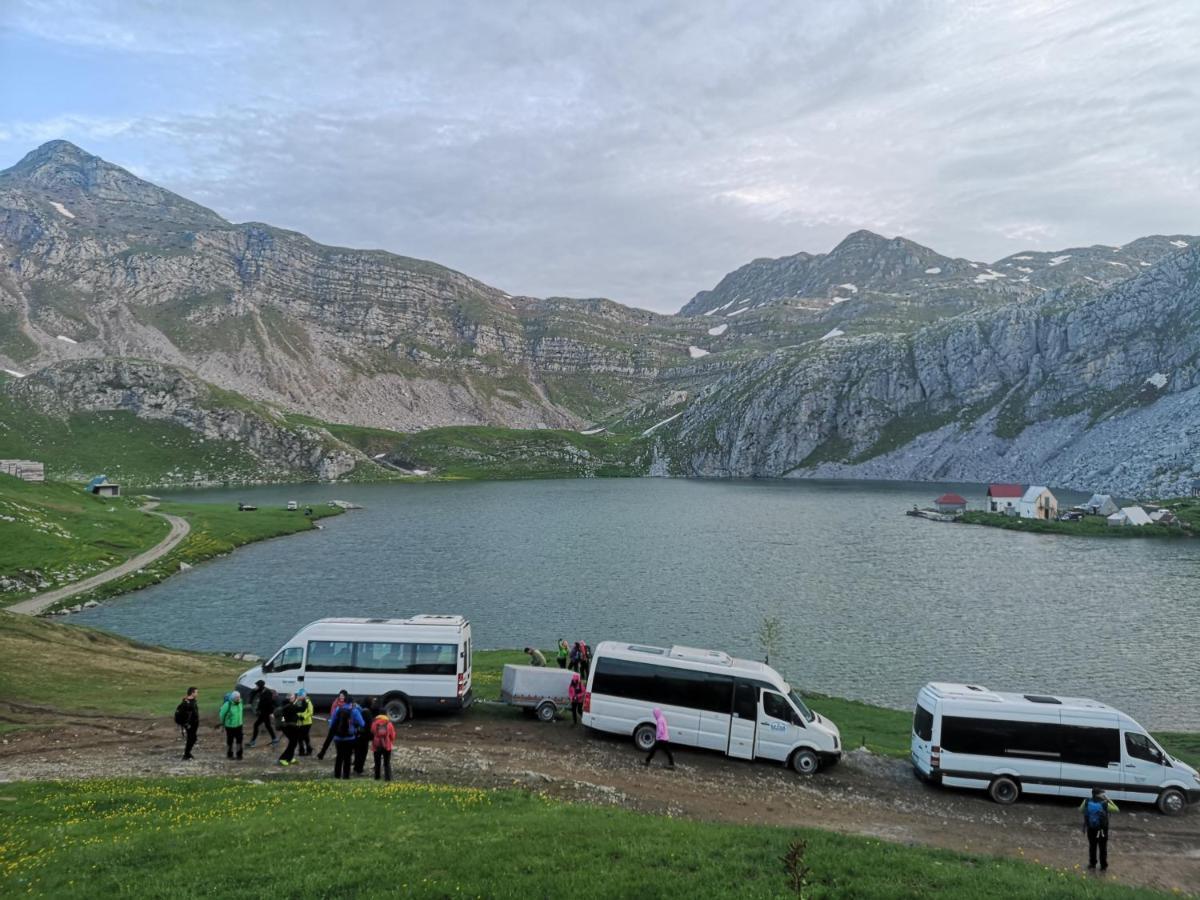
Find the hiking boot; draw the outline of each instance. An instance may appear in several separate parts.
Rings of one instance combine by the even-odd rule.
[[[239,751],[236,755],[236,759],[238,760],[242,760],[243,756],[242,752]]]
[[[256,745],[256,739],[254,739],[246,745],[248,749],[253,749]]]
[[[289,761],[285,760],[279,760],[278,765],[285,767],[289,766],[290,765]]]
[[[273,747],[277,746],[280,742],[280,738],[277,738],[270,741],[272,747]]]
[[[234,755],[233,755],[232,751],[228,751],[227,754],[227,759],[231,759],[230,760],[234,759]]]

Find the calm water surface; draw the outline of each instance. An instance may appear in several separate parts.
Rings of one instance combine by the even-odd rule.
[[[261,543],[75,618],[145,640],[190,648],[273,652],[302,625],[325,616],[400,616],[421,612],[460,613],[471,618],[478,647],[552,646],[557,638],[691,644],[761,658],[755,634],[765,614],[784,621],[786,646],[772,662],[802,688],[906,708],[923,682],[962,679],[991,687],[1084,694],[1114,703],[1153,728],[1200,729],[1195,689],[1200,673],[1195,625],[1200,615],[1200,542],[1037,536],[907,518],[902,511],[937,494],[931,485],[857,482],[695,481],[641,479],[411,485],[289,486],[190,493],[189,500],[266,505],[345,498],[367,507],[328,521],[324,530]],[[982,488],[961,485],[958,490],[979,506]]]

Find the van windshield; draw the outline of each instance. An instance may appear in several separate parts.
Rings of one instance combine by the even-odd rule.
[[[812,722],[816,715],[811,711],[800,697],[794,690],[790,690],[788,696],[793,704],[806,722]]]

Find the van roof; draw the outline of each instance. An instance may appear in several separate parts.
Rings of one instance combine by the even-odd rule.
[[[596,647],[596,655],[605,654],[634,659],[639,657],[667,659],[720,667],[743,673],[776,678],[782,683],[783,679],[774,670],[760,662],[734,657],[726,652],[696,648],[680,645],[668,647],[612,641],[603,641]]]
[[[425,626],[437,626],[462,627],[469,624],[468,620],[460,615],[419,614],[406,618],[352,618],[348,617],[332,618],[325,618],[312,622],[306,627],[310,628],[316,625],[329,624],[364,625]]]
[[[1100,711],[1119,713],[1115,708],[1096,700],[1039,693],[1022,693],[993,691],[979,685],[961,683],[933,682],[926,685],[921,691],[933,694],[936,698],[968,701],[982,703],[1013,704],[1043,709],[1050,707],[1075,710]]]

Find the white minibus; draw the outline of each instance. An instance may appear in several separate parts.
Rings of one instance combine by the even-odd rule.
[[[374,696],[393,722],[402,722],[418,710],[459,710],[471,705],[471,627],[465,617],[449,615],[418,615],[405,619],[327,618],[305,626],[265,663],[242,674],[237,687],[245,696],[260,679],[284,697],[303,687],[317,709],[330,705],[340,690],[346,690],[360,702]]]
[[[742,759],[767,758],[786,764],[801,774],[812,774],[823,764],[835,763],[841,756],[840,733],[835,725],[809,709],[777,672],[765,664],[734,658],[723,652],[676,646],[666,648],[609,641],[600,643],[594,653],[584,702],[583,721],[586,726],[601,731],[632,736],[637,748],[648,751],[655,741],[654,707],[660,708],[668,722],[671,744],[711,749]]]
[[[917,776],[943,785],[987,790],[993,800],[1004,805],[1015,802],[1022,793],[1087,798],[1095,787],[1104,789],[1111,799],[1153,803],[1166,815],[1179,814],[1189,802],[1200,800],[1200,777],[1195,769],[1167,754],[1140,724],[1119,710],[1094,700],[1047,695],[995,692],[976,685],[932,682],[919,690],[914,715],[911,757]]]

